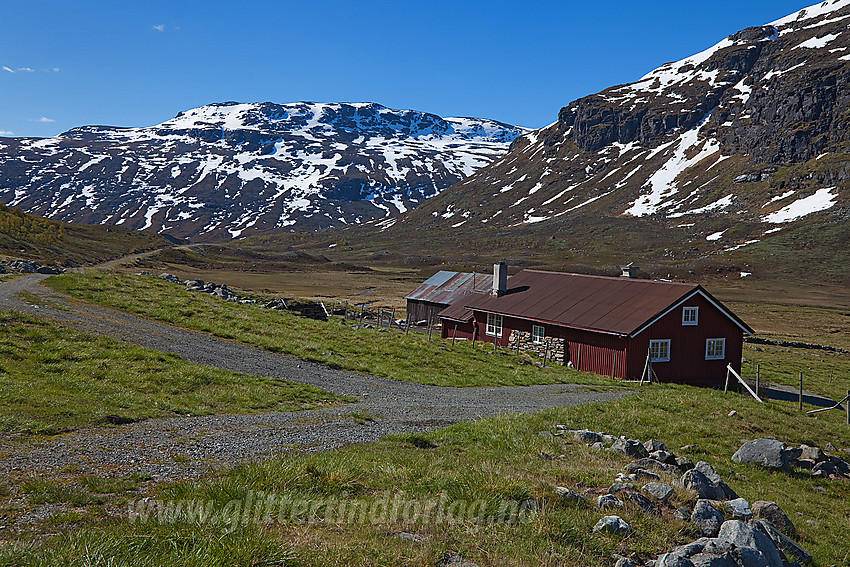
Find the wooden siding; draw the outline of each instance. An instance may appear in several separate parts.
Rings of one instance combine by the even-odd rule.
[[[628,375],[632,379],[639,378],[645,365],[650,339],[670,339],[670,362],[653,362],[653,369],[661,381],[716,387],[722,386],[726,373],[726,365],[730,363],[740,372],[743,338],[743,333],[737,325],[702,296],[697,295],[675,309],[631,340]],[[705,360],[706,341],[711,338],[726,338],[726,356],[721,360]],[[683,307],[699,307],[698,324],[694,326],[682,325]]]
[[[407,299],[407,316],[411,322],[416,322],[424,320],[436,325],[439,321],[437,314],[449,305],[409,299]]]

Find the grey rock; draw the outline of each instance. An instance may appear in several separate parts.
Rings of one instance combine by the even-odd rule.
[[[775,526],[770,522],[766,520],[756,520],[754,527],[769,537],[776,547],[785,554],[800,564],[807,565],[811,563],[813,559],[811,555],[801,546],[783,533]]]
[[[597,442],[590,445],[591,448],[598,449],[606,449],[606,446],[604,442]]]
[[[633,464],[637,467],[647,469],[651,469],[663,472],[672,473],[678,473],[679,469],[675,466],[666,464],[651,458],[645,457],[636,460]]]
[[[825,445],[824,450],[827,451],[833,452],[837,451],[836,447],[830,442],[829,442]]]
[[[569,502],[581,502],[583,499],[581,495],[565,487],[555,487],[554,490],[558,497],[562,500]]]
[[[602,435],[598,433],[587,430],[576,430],[572,432],[575,439],[586,444],[591,445],[597,443],[602,442]]]
[[[840,474],[837,468],[833,463],[828,461],[823,461],[825,462],[820,462],[814,465],[812,469],[813,473],[823,473],[818,476],[827,477],[831,475]]]
[[[625,557],[620,557],[616,562],[614,567],[639,567],[636,563],[630,559]]]
[[[682,485],[687,489],[695,491],[700,499],[716,500],[725,500],[725,493],[721,487],[713,483],[702,473],[698,469],[693,469],[686,472],[681,478]]]
[[[653,439],[651,439],[643,443],[643,444],[647,452],[650,453],[658,451],[668,451],[666,446],[663,442]]]
[[[453,551],[448,551],[437,561],[436,566],[439,567],[478,567],[477,564],[466,559],[460,554]]]
[[[691,515],[690,510],[685,507],[679,507],[674,511],[673,516],[675,518],[684,521],[690,521]]]
[[[794,525],[785,513],[776,502],[770,501],[756,501],[751,506],[753,518],[757,520],[766,520],[770,522],[782,532],[791,537],[796,536],[796,530]]]
[[[623,491],[627,491],[631,490],[632,491],[636,490],[635,484],[618,482],[611,485],[608,489],[608,494],[615,494]]]
[[[654,503],[644,496],[636,492],[626,492],[625,494],[626,498],[647,514],[658,514],[658,508]]]
[[[641,442],[634,440],[621,438],[614,441],[610,448],[612,450],[633,458],[644,458],[648,456],[648,453]]]
[[[694,451],[692,450],[698,449],[698,445],[694,444],[688,444],[688,445],[681,446],[679,450],[683,452]]]
[[[647,470],[639,465],[635,463],[629,463],[623,468],[627,473],[635,475],[639,478],[644,478],[656,480],[660,479],[659,475],[653,472]]]
[[[592,530],[593,533],[603,532],[603,531],[619,535],[626,535],[631,530],[631,526],[621,518],[618,516],[605,516],[596,523]]]
[[[421,535],[408,532],[400,532],[394,535],[399,539],[406,541],[422,542],[425,538]]]
[[[722,525],[715,539],[706,545],[704,552],[708,554],[720,555],[729,554],[735,558],[736,563],[742,567],[783,567],[783,563],[779,552],[771,540],[765,535],[740,520],[729,520]]]
[[[671,465],[676,465],[676,458],[674,454],[670,452],[666,451],[654,451],[649,454],[649,457],[663,463]]]
[[[694,470],[698,471],[705,475],[712,484],[720,489],[723,493],[723,497],[717,499],[725,500],[736,499],[738,496],[722,479],[712,466],[702,460],[694,466]]]
[[[702,534],[707,537],[716,537],[724,521],[723,514],[713,506],[706,500],[700,499],[697,502],[691,515],[690,521],[695,524]]]
[[[674,553],[668,553],[659,557],[655,564],[656,567],[695,567],[695,565],[687,558],[681,555]]]
[[[616,437],[612,435],[602,433],[603,441],[606,445],[609,445],[613,443],[616,439]]]
[[[726,553],[722,555],[706,554],[701,553],[693,556],[690,559],[694,566],[695,567],[738,567],[738,565],[731,553]]]
[[[675,457],[675,463],[677,467],[683,471],[691,470],[695,466],[692,460],[687,457],[681,456]]]
[[[727,508],[733,519],[747,521],[752,518],[752,512],[748,502],[744,498],[739,498],[726,502]]]
[[[60,270],[54,267],[45,266],[41,266],[36,269],[37,273],[42,274],[48,274],[52,275],[59,274]]]
[[[653,482],[645,484],[642,488],[642,491],[648,494],[659,501],[666,502],[673,493],[674,491],[672,487],[666,483]]]
[[[623,508],[624,503],[614,496],[609,494],[598,496],[597,501],[597,508],[602,509]]]
[[[789,464],[788,457],[785,444],[780,441],[772,439],[758,439],[744,443],[732,457],[732,460],[737,463],[743,463],[758,464],[769,468],[780,469],[787,469]]]

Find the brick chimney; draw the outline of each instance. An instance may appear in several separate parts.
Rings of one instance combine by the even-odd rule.
[[[505,294],[507,287],[507,267],[505,261],[500,261],[494,264],[494,270],[493,285],[491,295],[499,297]]]

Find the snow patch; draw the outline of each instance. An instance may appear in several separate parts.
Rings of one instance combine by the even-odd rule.
[[[762,222],[767,222],[775,224],[791,222],[811,214],[829,209],[836,204],[837,194],[831,193],[836,187],[832,187],[819,190],[810,196],[799,199],[785,207],[773,213],[767,215],[762,218]]]

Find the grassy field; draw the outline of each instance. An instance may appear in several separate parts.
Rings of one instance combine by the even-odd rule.
[[[273,352],[291,355],[335,368],[361,372],[401,380],[441,386],[482,386],[556,383],[617,384],[609,379],[560,367],[541,369],[519,357],[503,352],[495,365],[492,348],[472,347],[468,342],[457,342],[447,357],[448,343],[435,339],[431,342],[419,334],[356,329],[340,320],[323,322],[300,318],[284,312],[225,302],[207,295],[194,292],[152,276],[132,276],[117,274],[67,274],[50,278],[46,283],[56,289],[77,297],[228,339],[235,339]]]
[[[189,363],[176,356],[46,323],[15,312],[0,311],[0,432],[48,434],[107,422],[107,416],[118,416],[131,420],[161,417],[295,410],[316,407],[339,401],[334,395],[315,387],[262,377],[245,375]]]
[[[614,476],[628,462],[623,456],[590,448],[566,438],[540,436],[557,423],[641,439],[659,438],[677,453],[712,463],[734,490],[751,502],[762,499],[776,501],[796,524],[799,542],[815,556],[817,565],[845,565],[850,548],[845,536],[850,524],[846,503],[850,495],[849,482],[813,479],[806,472],[784,473],[734,463],[729,459],[743,440],[773,435],[792,444],[850,446],[850,430],[839,413],[808,419],[790,404],[760,404],[737,395],[683,386],[655,386],[616,402],[548,410],[529,416],[506,416],[457,425],[425,434],[394,436],[380,442],[307,456],[278,459],[221,472],[201,482],[181,482],[160,486],[154,498],[162,503],[192,503],[192,509],[208,515],[151,513],[147,521],[130,522],[126,517],[105,518],[83,505],[82,512],[92,519],[69,526],[55,520],[52,529],[59,533],[44,546],[19,542],[0,549],[0,565],[303,565],[432,565],[450,549],[483,566],[529,566],[544,565],[609,566],[613,552],[646,558],[698,537],[692,525],[671,518],[672,508],[664,508],[663,518],[646,515],[631,504],[616,513],[632,524],[634,532],[626,537],[591,534],[592,525],[606,513],[589,504],[571,504],[558,500],[551,487],[564,486],[580,491],[591,489],[591,501],[614,481]],[[413,520],[415,501],[426,507],[438,501],[455,516],[454,521]],[[83,480],[63,491],[55,487],[33,491],[58,501],[95,495]],[[368,515],[338,518],[338,502],[366,506]],[[514,523],[497,521],[477,523],[474,517],[500,516],[501,509],[520,511]],[[670,505],[693,504],[694,494],[678,488]],[[381,514],[386,502],[401,504],[399,516]],[[137,496],[130,490],[123,495],[125,508]],[[328,505],[337,510],[336,519],[325,519]],[[506,502],[527,503],[517,508],[501,508]],[[415,534],[417,541],[398,537],[401,532]],[[677,448],[688,444],[698,445],[684,453]],[[563,458],[541,459],[542,452]],[[297,512],[283,503],[298,502]],[[463,505],[476,502],[473,514]],[[133,506],[136,513],[152,509]]]

